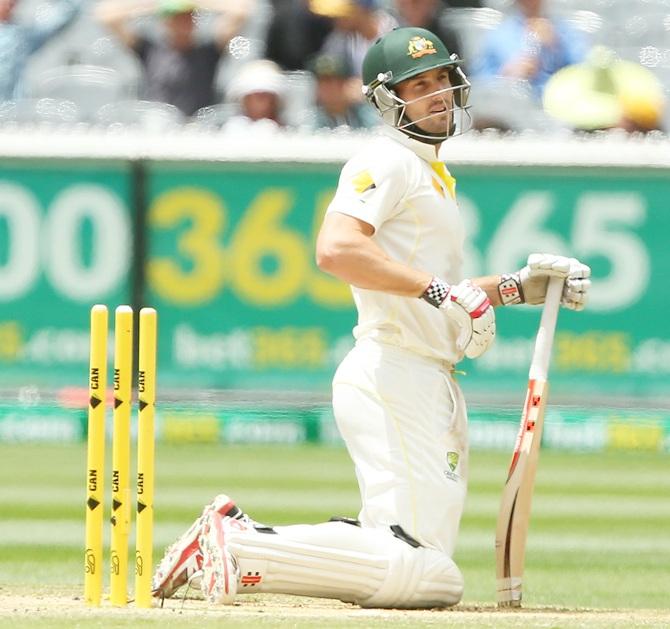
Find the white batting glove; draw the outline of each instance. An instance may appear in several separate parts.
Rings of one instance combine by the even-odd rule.
[[[575,259],[551,254],[541,254],[537,253],[529,255],[526,266],[516,273],[501,275],[501,279],[498,289],[503,305],[526,303],[532,305],[543,304],[545,300],[548,282],[550,277],[559,277],[565,279],[561,301],[561,305],[572,310],[583,310],[588,300],[588,295],[591,284],[591,268]]]
[[[457,348],[469,358],[476,358],[483,354],[492,343],[495,336],[496,329],[494,309],[484,290],[467,280],[463,281],[457,285],[451,286],[443,282],[437,278],[433,278],[429,286],[421,297],[436,307],[445,310],[445,314],[459,325],[460,332],[456,342]]]

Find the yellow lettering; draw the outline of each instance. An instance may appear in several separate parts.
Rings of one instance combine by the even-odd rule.
[[[620,332],[600,332],[594,331],[581,334],[566,332],[558,332],[556,338],[556,351],[555,364],[558,370],[623,373],[629,371],[631,356],[631,345],[627,334]]]
[[[615,423],[608,425],[608,444],[610,448],[617,449],[626,449],[649,450],[656,451],[660,450],[663,438],[663,429],[661,425],[637,425],[629,423]]]
[[[624,373],[629,371],[631,359],[631,348],[626,334],[621,332],[608,334],[605,343],[604,353],[607,357],[611,371],[618,373]]]
[[[185,187],[168,191],[156,200],[149,210],[149,224],[152,229],[177,231],[177,249],[182,259],[178,262],[166,257],[157,257],[149,260],[147,272],[150,285],[162,297],[174,303],[189,305],[202,303],[215,298],[224,284],[225,255],[221,242],[226,220],[226,211],[219,198],[211,192],[197,188]]]
[[[302,349],[302,361],[305,366],[314,367],[322,367],[325,361],[327,349],[327,343],[323,333],[323,329],[319,328],[310,328],[302,331],[302,336],[300,342]]]
[[[232,282],[238,296],[252,305],[265,306],[276,306],[293,302],[300,296],[306,279],[307,261],[307,247],[301,234],[281,224],[291,207],[292,201],[289,191],[276,189],[262,191],[246,211],[237,228],[230,247],[230,259],[233,270]],[[273,268],[264,268],[266,264]]]
[[[149,228],[161,232],[158,245],[147,265],[148,285],[165,300],[176,304],[191,306],[209,302],[217,297],[227,281],[238,299],[254,306],[270,307],[291,304],[306,295],[316,304],[329,308],[347,309],[352,307],[351,291],[345,283],[318,270],[313,261],[318,232],[333,191],[328,189],[317,196],[313,217],[311,235],[301,232],[300,227],[287,226],[287,220],[294,205],[293,192],[287,189],[269,188],[261,191],[244,211],[231,234],[228,246],[224,246],[223,241],[228,222],[228,213],[221,199],[210,190],[194,187],[182,187],[169,190],[154,200],[149,212]],[[166,244],[164,256],[159,252],[161,243],[174,240],[175,253],[170,254],[170,246]]]
[[[216,415],[203,415],[193,416],[186,414],[166,415],[163,425],[163,437],[167,442],[176,443],[214,443],[219,441],[219,423]]]
[[[287,368],[320,367],[325,363],[327,351],[327,345],[323,330],[319,328],[300,328],[288,327],[277,329],[258,327],[253,330],[253,337],[255,350],[254,361],[256,368],[261,369],[273,367]]]
[[[23,345],[22,332],[18,321],[6,321],[0,323],[0,359],[9,360],[17,358]]]

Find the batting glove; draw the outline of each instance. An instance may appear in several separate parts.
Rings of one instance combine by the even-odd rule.
[[[485,292],[467,279],[456,285],[451,286],[435,277],[429,286],[421,297],[436,307],[444,310],[446,315],[458,325],[460,331],[456,343],[458,351],[463,353],[469,358],[476,358],[483,354],[492,343],[495,336],[496,329],[494,308]]]
[[[534,253],[529,256],[526,265],[516,273],[502,275],[498,288],[502,305],[510,305],[524,303],[532,305],[543,304],[545,300],[549,278],[554,277],[565,278],[561,301],[561,305],[571,310],[582,310],[586,305],[591,284],[591,268],[574,258],[549,254]]]

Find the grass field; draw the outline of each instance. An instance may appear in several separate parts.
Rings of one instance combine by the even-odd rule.
[[[461,612],[387,612],[381,616],[343,604],[279,597],[270,613],[262,614],[263,598],[253,600],[253,626],[408,626],[446,624],[452,627],[515,627],[520,626],[581,627],[670,627],[670,459],[667,455],[647,453],[566,454],[547,451],[541,454],[528,547],[523,612],[501,613],[494,610],[495,583],[493,546],[495,519],[509,455],[489,452],[472,452],[470,491],[456,557],[467,581]],[[104,627],[157,626],[167,619],[155,614],[169,614],[179,627],[201,626],[206,617],[224,627],[226,616],[214,616],[199,601],[193,602],[195,616],[175,611],[107,610],[107,616],[85,610],[79,598],[83,589],[84,446],[9,445],[0,445],[0,602],[0,626],[55,627]],[[356,515],[357,491],[347,454],[340,448],[310,446],[159,446],[157,451],[155,551],[157,555],[185,528],[214,494],[224,490],[257,519],[273,524],[322,521],[332,515]],[[252,619],[243,599],[234,618]]]

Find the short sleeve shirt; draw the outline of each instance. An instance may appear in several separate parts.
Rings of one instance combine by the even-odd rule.
[[[336,193],[327,211],[343,213],[370,224],[375,230],[372,238],[392,259],[437,276],[449,283],[458,283],[462,278],[464,226],[455,197],[455,182],[444,165],[435,155],[434,147],[411,139],[395,129],[386,129],[385,135],[372,141],[368,147],[348,161],[342,169]],[[351,286],[358,313],[358,323],[354,330],[355,339],[371,338],[408,349],[422,355],[454,363],[463,357],[456,347],[457,327],[444,313],[422,300]]]
[[[215,41],[198,42],[190,49],[186,51],[177,50],[161,39],[154,40],[143,36],[138,39],[135,50],[145,68],[145,81],[143,97],[149,100],[172,104],[182,111],[185,115],[190,116],[202,107],[210,106],[217,102],[215,91],[215,77],[221,53]]]
[[[483,43],[478,62],[475,66],[475,77],[490,78],[500,75],[504,66],[514,60],[529,54],[537,55],[539,63],[538,71],[529,81],[537,97],[540,97],[550,77],[563,67],[582,62],[586,54],[587,48],[584,38],[566,22],[561,20],[552,20],[552,26],[555,30],[556,42],[552,47],[541,46],[527,32],[526,18],[517,10],[501,23],[496,30],[490,31]]]

